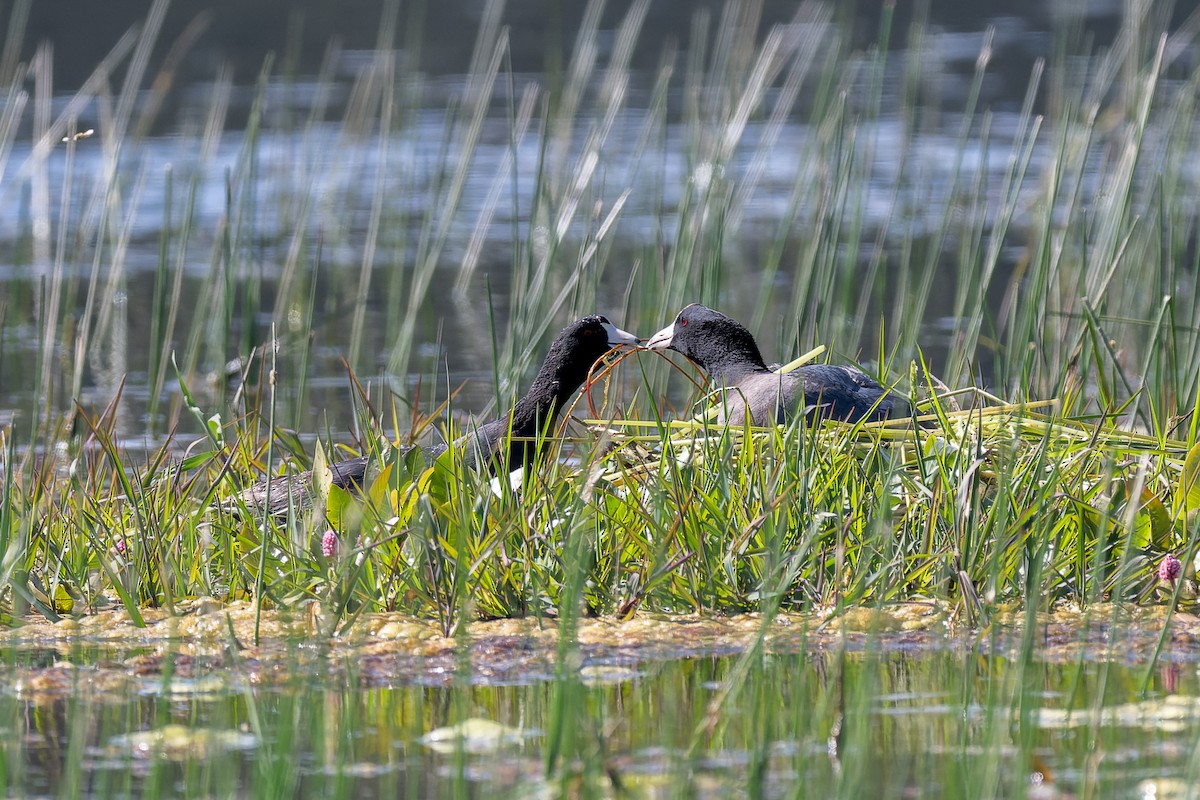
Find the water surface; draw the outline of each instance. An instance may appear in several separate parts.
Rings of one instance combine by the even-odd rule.
[[[11,721],[3,743],[6,783],[21,793],[54,795],[75,787],[82,796],[167,793],[235,795],[281,791],[298,796],[364,796],[555,793],[570,785],[587,794],[823,796],[1044,796],[1119,796],[1180,790],[1197,766],[1192,745],[1200,734],[1200,683],[1191,642],[1200,626],[1189,614],[1177,617],[1157,666],[1151,666],[1163,620],[1154,612],[1101,608],[1084,618],[1074,612],[1039,619],[1032,640],[1018,627],[997,625],[988,633],[952,632],[935,608],[851,614],[845,622],[819,626],[817,617],[783,616],[767,626],[764,650],[754,649],[764,622],[756,616],[714,620],[644,616],[625,623],[586,620],[560,666],[554,620],[477,623],[461,638],[445,639],[428,623],[387,616],[367,618],[343,641],[293,635],[319,620],[306,614],[266,615],[262,646],[230,646],[223,629],[246,635],[253,613],[234,604],[228,630],[222,614],[197,610],[138,634],[108,612],[65,627],[34,626],[5,635],[3,717]],[[560,707],[571,716],[562,739],[565,786],[543,777]],[[912,627],[906,632],[855,632],[868,619]]]

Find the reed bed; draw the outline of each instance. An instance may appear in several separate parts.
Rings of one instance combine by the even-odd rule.
[[[117,601],[137,620],[138,609],[202,595],[224,598],[252,597],[270,606],[289,607],[314,598],[328,605],[339,628],[369,611],[396,611],[439,619],[448,634],[465,618],[561,615],[566,608],[624,618],[640,610],[674,613],[731,613],[775,608],[812,611],[921,599],[944,603],[973,625],[986,622],[993,609],[1027,601],[1046,609],[1056,601],[1159,601],[1175,590],[1159,583],[1157,564],[1170,553],[1190,564],[1195,552],[1186,533],[1199,506],[1200,447],[1181,439],[1130,432],[1106,417],[1066,418],[1049,403],[1007,404],[977,392],[919,399],[912,417],[874,423],[734,429],[715,426],[703,416],[665,423],[609,415],[580,432],[546,431],[546,457],[516,483],[461,468],[454,449],[428,464],[420,451],[392,446],[370,419],[380,472],[358,498],[330,484],[327,463],[344,453],[318,447],[312,463],[316,509],[282,522],[227,500],[278,455],[270,441],[229,440],[213,425],[211,447],[179,459],[165,446],[142,468],[131,471],[113,441],[113,414],[84,418],[95,458],[66,480],[43,483],[31,494],[9,491],[14,518],[39,520],[13,571],[13,598],[51,617]],[[615,374],[630,367],[627,357],[584,393],[590,401],[616,387]],[[294,441],[287,461],[307,458]]]
[[[47,53],[19,65],[6,47],[0,138],[0,198],[9,203],[26,186],[18,236],[3,248],[28,275],[2,308],[6,342],[34,343],[5,355],[4,368],[32,387],[3,429],[5,607],[55,616],[118,601],[130,611],[205,594],[284,606],[313,597],[329,603],[340,626],[375,608],[437,617],[449,632],[465,618],[590,612],[623,616],[639,610],[722,613],[762,608],[766,597],[803,609],[934,596],[978,622],[998,603],[1155,597],[1155,563],[1169,552],[1193,559],[1200,319],[1196,301],[1191,107],[1200,73],[1185,66],[1195,41],[1132,9],[1112,47],[1091,51],[1081,30],[1063,21],[1051,58],[1034,66],[1023,104],[1000,114],[983,104],[993,33],[986,32],[962,105],[949,111],[932,97],[921,57],[932,35],[920,16],[900,32],[886,10],[875,45],[857,50],[824,5],[803,5],[786,25],[761,27],[762,5],[740,2],[695,18],[686,59],[667,48],[655,72],[632,67],[648,5],[633,3],[599,58],[601,4],[592,4],[553,88],[515,82],[500,5],[487,6],[465,82],[444,104],[436,143],[423,136],[432,89],[418,71],[419,38],[395,42],[420,11],[387,5],[375,54],[341,95],[335,47],[313,85],[306,117],[280,110],[273,99],[295,88],[267,61],[237,136],[228,131],[232,79],[222,71],[163,177],[155,174],[152,131],[171,87],[170,66],[150,63],[166,3],[158,1],[76,94],[55,106]],[[421,355],[455,325],[457,346],[492,368],[492,397],[471,400],[474,413],[507,406],[560,321],[601,308],[630,328],[657,326],[692,300],[716,305],[748,322],[767,351],[791,352],[822,343],[924,403],[916,417],[884,424],[733,431],[670,421],[695,395],[677,371],[645,356],[620,365],[590,390],[604,395],[603,424],[553,433],[549,456],[516,487],[459,469],[451,455],[427,465],[397,449],[461,412],[452,355]],[[384,467],[364,502],[320,486],[319,512],[284,524],[218,510],[247,482],[353,454],[372,453]],[[129,261],[153,194],[158,223],[152,270]],[[310,384],[330,350],[343,356],[337,395]],[[770,188],[782,155],[797,165],[784,189]],[[500,229],[507,244],[502,275],[487,258]],[[149,298],[145,340],[140,333],[131,298]],[[784,211],[756,218],[761,197],[783,200]],[[930,308],[940,283],[954,286],[949,306]],[[120,68],[123,82],[116,97],[98,91]],[[210,208],[214,173],[221,175],[220,210]],[[87,181],[77,174],[84,151],[96,164]],[[81,137],[81,114],[105,121]]]
[[[252,88],[218,68],[186,115],[170,117],[177,70],[204,24],[163,42],[164,0],[119,40],[78,91],[58,91],[48,44],[20,61],[29,0],[16,0],[0,55],[0,208],[0,259],[11,272],[0,311],[0,614],[12,626],[118,610],[132,623],[252,602],[255,630],[232,630],[208,672],[224,677],[228,704],[184,699],[174,673],[204,663],[166,647],[149,658],[161,677],[157,698],[122,707],[90,694],[90,676],[51,714],[17,691],[0,694],[16,733],[0,761],[5,785],[30,786],[26,742],[54,739],[65,753],[54,791],[134,794],[356,796],[373,758],[380,794],[479,794],[479,761],[461,745],[425,772],[404,767],[432,724],[456,725],[477,714],[528,727],[520,770],[549,796],[628,796],[651,773],[661,794],[697,796],[715,771],[747,795],[908,796],[923,783],[966,797],[1024,795],[1063,766],[1062,785],[1082,797],[1127,785],[1128,730],[1104,714],[1110,693],[1172,692],[1175,678],[1094,663],[1090,646],[1066,667],[1042,661],[1041,611],[1080,607],[1110,622],[1101,656],[1123,664],[1121,619],[1137,604],[1170,616],[1194,603],[1200,493],[1200,326],[1194,120],[1200,79],[1194,23],[1172,29],[1158,4],[1126,3],[1114,41],[1096,47],[1082,19],[1055,16],[1048,55],[1034,64],[1019,103],[989,101],[998,33],[982,31],[969,77],[938,68],[939,31],[918,12],[901,28],[887,4],[875,40],[864,46],[830,3],[802,4],[785,23],[763,25],[767,4],[737,1],[695,16],[686,42],[668,43],[643,67],[648,2],[636,1],[607,29],[604,4],[590,1],[579,28],[540,82],[514,72],[503,4],[486,3],[461,81],[440,81],[422,71],[423,5],[386,2],[374,53],[356,61],[332,44],[316,76],[295,76],[286,58],[266,60]],[[886,422],[727,429],[711,423],[702,376],[645,351],[601,364],[563,428],[544,432],[543,457],[515,483],[463,468],[454,450],[430,462],[406,444],[448,437],[513,400],[561,323],[600,310],[628,330],[654,331],[690,301],[721,308],[752,328],[769,359],[824,348],[816,357],[855,362],[911,403],[912,414]],[[677,699],[584,684],[578,635],[584,618],[715,617],[755,611],[753,635],[736,657],[688,667]],[[848,617],[904,603],[935,609],[978,638],[928,669],[947,709],[931,733],[881,711],[915,688],[913,665],[845,637],[807,646]],[[451,690],[368,690],[370,658],[334,652],[376,611],[429,619],[456,644]],[[511,703],[473,680],[473,634],[480,620],[520,617],[555,631],[552,680]],[[200,723],[253,740],[254,758],[230,762],[214,751],[112,771],[95,766],[129,728],[200,729]],[[301,609],[313,626],[276,692],[260,690],[264,611]],[[234,499],[251,481],[313,469],[316,510],[276,521]],[[369,453],[380,469],[359,498],[330,485],[329,462]],[[1155,739],[1148,749],[1180,777],[1194,783],[1200,759]],[[788,612],[803,623],[790,653],[773,650]],[[901,749],[912,759],[886,787],[880,764]],[[1167,713],[1142,704],[1136,710],[1165,728]],[[54,660],[82,662],[76,641]]]

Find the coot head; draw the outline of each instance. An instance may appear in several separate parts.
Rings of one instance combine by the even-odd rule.
[[[713,309],[693,303],[682,310],[672,323],[655,334],[647,341],[646,346],[654,350],[671,349],[680,353],[714,376],[723,377],[727,380],[734,380],[742,374],[768,370],[756,343],[748,330],[737,321]]]
[[[640,338],[618,328],[604,316],[590,315],[568,324],[554,339],[537,378],[526,397],[540,405],[553,401],[561,401],[582,386],[594,364],[610,350],[620,345],[636,345],[641,343]]]
[[[772,421],[782,423],[799,410],[811,419],[822,416],[854,422],[864,418],[870,421],[887,418],[893,408],[893,400],[883,387],[859,370],[848,367],[822,364],[804,366],[786,374],[774,371],[767,367],[751,334],[743,325],[718,311],[699,305],[690,305],[680,312],[673,323],[651,337],[646,346],[650,349],[672,349],[682,354],[710,374],[718,383],[728,389],[736,389],[736,399],[726,393],[725,408],[717,419],[739,426],[748,415],[760,425]]]

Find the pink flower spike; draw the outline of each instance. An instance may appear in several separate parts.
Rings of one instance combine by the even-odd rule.
[[[337,534],[331,529],[327,529],[323,535],[321,543],[323,555],[327,558],[332,558],[337,551],[338,541]]]
[[[1161,561],[1158,568],[1158,574],[1159,580],[1173,585],[1182,573],[1182,564],[1178,558],[1172,554],[1167,554]]]

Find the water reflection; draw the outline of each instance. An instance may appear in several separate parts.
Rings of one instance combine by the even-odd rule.
[[[852,637],[857,649],[777,651],[745,661],[739,654],[640,658],[630,667],[585,666],[561,680],[552,665],[544,675],[482,680],[471,659],[451,659],[444,668],[416,662],[384,679],[371,664],[295,641],[266,663],[255,650],[209,658],[182,655],[172,646],[143,654],[75,647],[70,654],[10,646],[4,650],[5,686],[0,708],[11,726],[2,746],[10,788],[55,795],[74,785],[86,796],[140,794],[166,782],[187,794],[239,794],[264,785],[287,786],[289,796],[325,796],[336,785],[356,796],[395,796],[400,790],[442,794],[466,786],[471,793],[547,790],[546,748],[566,746],[565,778],[605,795],[620,787],[657,794],[677,790],[714,798],[748,782],[759,782],[767,796],[787,796],[798,781],[823,797],[851,790],[877,796],[1019,794],[1035,781],[1059,796],[1087,793],[1128,794],[1146,780],[1182,781],[1194,757],[1185,743],[1200,734],[1200,692],[1194,668],[1185,668],[1140,695],[1144,666],[1082,660],[1060,664],[985,654],[964,640],[897,649],[881,639]],[[566,701],[573,732],[561,741],[555,715]]]

